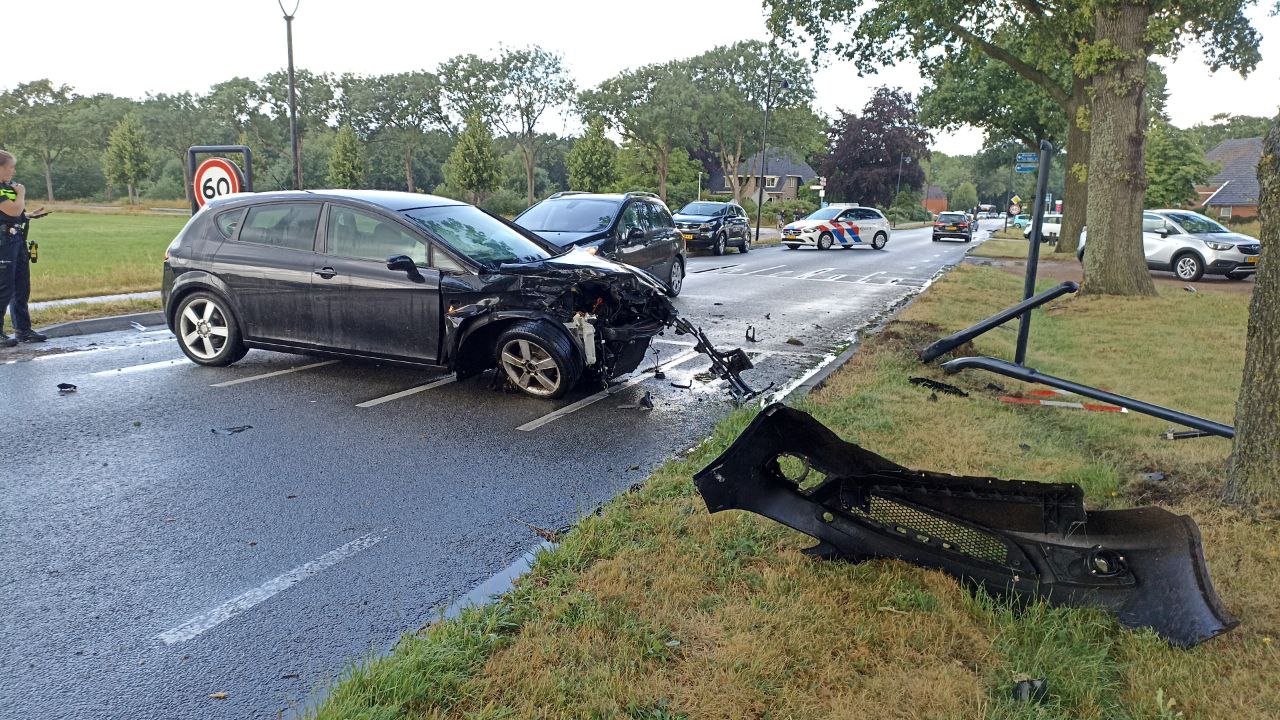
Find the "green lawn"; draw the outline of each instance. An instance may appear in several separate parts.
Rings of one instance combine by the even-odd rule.
[[[161,278],[161,266],[166,248],[187,221],[187,216],[165,216],[136,214],[118,215],[62,212],[31,222],[31,238],[39,243],[39,262],[32,266],[32,302],[37,301],[143,291],[159,290]]]
[[[892,560],[852,564],[814,560],[799,552],[814,541],[759,516],[737,511],[709,516],[689,477],[725,447],[752,417],[743,410],[719,425],[710,441],[659,470],[645,485],[586,517],[501,602],[408,634],[390,655],[353,666],[318,709],[319,719],[461,718],[949,718],[1109,720],[1220,718],[1271,720],[1280,716],[1279,606],[1273,597],[1280,580],[1280,515],[1276,508],[1230,509],[1215,502],[1230,442],[1215,437],[1174,443],[1156,437],[1168,424],[1143,416],[1008,405],[986,385],[994,379],[1012,390],[1018,383],[975,372],[946,378],[971,393],[967,399],[939,393],[936,401],[906,381],[915,374],[943,379],[936,367],[921,367],[913,350],[1016,300],[1022,279],[996,269],[962,266],[938,283],[875,337],[820,391],[799,404],[842,436],[908,466],[955,473],[1080,484],[1093,508],[1155,503],[1196,517],[1215,586],[1242,626],[1189,651],[1172,648],[1150,632],[1126,630],[1102,612],[1034,605],[1023,610],[969,593],[943,574]],[[1240,386],[1248,295],[1208,290],[1191,294],[1173,288],[1148,299],[1070,297],[1036,313],[1029,360],[1042,370],[1229,422]],[[1050,694],[1043,704],[1010,701],[1009,686],[1024,677],[1047,677]],[[975,341],[974,353],[1010,357],[1015,333],[998,329]],[[1156,487],[1140,479],[1152,469],[1169,476]]]

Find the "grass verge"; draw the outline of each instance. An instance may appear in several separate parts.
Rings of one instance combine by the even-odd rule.
[[[40,327],[65,322],[155,311],[161,310],[163,306],[159,298],[128,300],[98,303],[78,303],[35,310],[31,311],[33,327]],[[11,326],[8,332],[13,332]]]
[[[70,212],[58,212],[31,223],[31,238],[39,243],[39,263],[32,265],[32,301],[38,301],[144,291],[158,290],[161,282],[161,266],[166,248],[188,220],[186,216],[171,216],[128,214],[117,215]]]
[[[708,516],[690,476],[724,448],[752,418],[748,410],[729,416],[702,447],[663,466],[642,488],[619,497],[583,521],[498,603],[406,636],[391,655],[351,667],[317,712],[318,718],[767,718],[852,717],[903,718],[1280,718],[1280,658],[1272,641],[1280,625],[1274,589],[1280,581],[1280,515],[1267,507],[1245,514],[1215,503],[1229,442],[1213,438],[1174,443],[1155,439],[1167,425],[1147,417],[1001,404],[981,373],[946,378],[971,392],[969,399],[940,394],[935,402],[906,381],[912,375],[942,376],[914,360],[913,349],[1010,303],[1019,293],[1021,278],[989,268],[962,266],[935,285],[801,405],[841,435],[905,465],[949,472],[1081,484],[1093,508],[1155,503],[1197,518],[1218,592],[1244,623],[1233,632],[1188,651],[1173,649],[1149,632],[1128,632],[1102,612],[1032,606],[1021,611],[967,592],[942,574],[891,560],[851,564],[811,560],[799,551],[813,541],[763,518],[738,511]],[[1151,300],[1069,298],[1037,312],[1029,360],[1039,369],[1230,422],[1241,375],[1248,296],[1171,290]],[[1047,677],[1050,697],[1040,705],[1010,701],[1009,685],[1023,677]],[[976,341],[976,353],[1010,357],[1015,333],[1001,328]],[[1164,471],[1165,481],[1142,481],[1141,472]]]

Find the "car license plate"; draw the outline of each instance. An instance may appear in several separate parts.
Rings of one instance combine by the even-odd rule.
[[[683,238],[687,240],[691,240],[695,238],[695,235],[691,233],[682,233]]]
[[[1258,261],[1258,256],[1249,256],[1245,258],[1245,264],[1256,264]]]
[[[952,225],[946,226],[946,230],[951,231],[952,231],[956,230],[956,226]]]

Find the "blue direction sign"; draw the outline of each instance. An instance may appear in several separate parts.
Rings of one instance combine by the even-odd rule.
[[[1038,164],[1026,163],[1018,163],[1015,167],[1015,171],[1018,173],[1036,173],[1039,168]]]
[[[1038,162],[1038,152],[1021,152],[1016,154],[1016,162],[1020,164],[1025,163],[1034,163]]]

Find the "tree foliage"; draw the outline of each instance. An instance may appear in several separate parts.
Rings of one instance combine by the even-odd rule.
[[[596,116],[589,121],[585,134],[575,142],[567,159],[569,184],[572,189],[583,190],[589,192],[598,192],[613,182],[617,177],[617,146],[605,136],[605,122],[603,118]]]
[[[845,112],[835,122],[830,133],[828,153],[821,164],[821,174],[827,178],[827,192],[830,198],[869,205],[887,206],[891,204],[900,187],[922,189],[926,177],[920,163],[927,156],[931,136],[918,120],[918,107],[911,94],[900,89],[881,86],[876,89],[859,116]]]
[[[1162,121],[1153,124],[1147,135],[1145,158],[1145,166],[1147,186],[1146,207],[1180,207],[1190,203],[1198,197],[1194,186],[1206,183],[1218,170],[1205,160],[1203,151],[1197,142],[1192,131],[1179,129]]]
[[[493,138],[486,124],[477,113],[466,121],[465,127],[445,165],[444,172],[446,181],[452,189],[464,193],[469,202],[477,203],[499,186],[499,169],[493,148]]]
[[[565,69],[562,57],[537,46],[518,49],[503,48],[498,61],[500,97],[495,124],[516,142],[524,158],[527,183],[527,200],[530,205],[535,201],[535,168],[538,157],[546,146],[546,136],[538,132],[538,126],[545,114],[569,102],[575,95],[574,82]]]
[[[340,128],[335,138],[330,156],[328,170],[328,183],[335,188],[363,188],[366,172],[363,151],[354,131],[348,124]]]
[[[144,129],[136,117],[131,114],[125,116],[110,133],[106,150],[103,157],[103,170],[108,182],[117,183],[126,186],[130,204],[137,204],[136,188],[149,172],[152,165],[148,152],[147,137]]]

